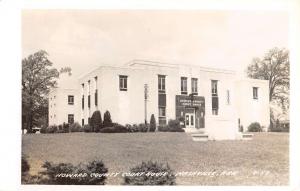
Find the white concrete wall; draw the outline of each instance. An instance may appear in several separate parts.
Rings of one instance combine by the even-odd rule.
[[[54,90],[50,92],[49,97],[49,125],[57,125],[68,122],[68,114],[74,114],[74,121],[80,122],[81,121],[77,121],[79,114],[79,109],[78,107],[80,103],[77,101],[79,101],[78,90],[76,89],[69,89],[55,88]],[[74,97],[74,105],[68,105],[68,95],[73,95]]]
[[[237,107],[238,115],[240,119],[240,124],[244,126],[243,127],[244,131],[247,131],[249,125],[254,122],[258,122],[263,126],[264,126],[266,131],[269,126],[270,120],[269,96],[269,92],[268,81],[264,80],[246,79],[245,80],[241,80],[236,83],[237,85],[238,103]],[[258,87],[258,99],[253,99],[253,87]]]

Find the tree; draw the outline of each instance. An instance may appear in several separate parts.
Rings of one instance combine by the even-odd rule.
[[[256,79],[269,80],[269,102],[277,105],[281,107],[283,114],[289,109],[289,98],[290,72],[289,55],[289,51],[285,49],[274,48],[269,50],[262,59],[258,58],[254,58],[252,62],[247,69],[247,73],[248,77]]]
[[[91,118],[91,123],[92,131],[94,132],[98,132],[102,126],[102,122],[101,113],[99,110],[96,110],[93,114]]]
[[[107,110],[104,114],[103,125],[104,127],[108,127],[112,126],[112,122],[110,112],[108,111]]]
[[[152,114],[150,120],[150,124],[149,129],[150,127],[149,131],[151,132],[154,132],[156,129],[156,122],[154,114]]]
[[[47,118],[48,110],[48,104],[47,95],[51,89],[57,85],[56,80],[60,74],[57,69],[51,68],[52,62],[48,59],[48,55],[46,51],[41,50],[33,54],[22,60],[22,129],[27,129],[27,132],[31,133],[33,125],[36,125],[41,117]],[[68,69],[63,69],[68,71],[70,68]]]

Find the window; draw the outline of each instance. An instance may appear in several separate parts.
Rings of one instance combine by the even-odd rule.
[[[228,89],[226,92],[226,97],[227,105],[230,105],[230,91]]]
[[[219,81],[215,80],[212,80],[211,83],[211,91],[213,96],[217,96],[217,91],[218,93],[217,88],[217,82]]]
[[[91,106],[90,102],[91,103],[90,95],[88,95],[88,108],[90,108],[90,104]]]
[[[84,126],[84,119],[82,119],[82,126]]]
[[[119,78],[119,87],[120,91],[127,91],[127,80],[128,76],[120,75]]]
[[[212,109],[212,115],[218,115],[218,109]]]
[[[68,104],[70,105],[74,105],[74,96],[72,95],[68,95]]]
[[[159,107],[159,124],[161,125],[165,125],[166,123],[166,108],[164,107]]]
[[[84,95],[82,95],[82,111],[84,108]]]
[[[212,101],[212,115],[218,115],[219,103],[217,87],[217,82],[219,81],[215,80],[211,80],[211,85]]]
[[[253,87],[253,99],[258,99],[258,87]]]
[[[97,83],[98,77],[96,76],[94,77],[95,81],[95,106],[99,105],[98,104],[98,94]]]
[[[187,78],[185,77],[181,77],[181,94],[186,95],[187,95]]]
[[[165,89],[165,75],[158,75],[158,89],[159,93],[165,93],[166,92]]]
[[[198,88],[197,90],[198,83],[198,79],[196,78],[192,78],[191,82],[192,92],[193,94],[197,95],[198,93]]]
[[[68,114],[68,122],[69,124],[73,124],[74,122],[74,114]]]
[[[218,97],[214,96],[212,98],[212,115],[218,115],[219,104],[218,101],[219,103]]]
[[[98,104],[98,90],[96,88],[95,93],[95,106],[99,105]]]

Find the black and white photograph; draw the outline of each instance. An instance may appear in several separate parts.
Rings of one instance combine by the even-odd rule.
[[[199,187],[214,186],[243,186],[255,188],[261,186],[282,187],[289,188],[293,179],[291,163],[292,150],[291,135],[296,124],[290,123],[290,104],[290,95],[293,90],[291,72],[295,52],[291,42],[291,16],[288,10],[278,9],[134,9],[50,8],[20,8],[20,42],[19,81],[20,126],[16,127],[20,140],[18,179],[20,186],[42,190],[38,186],[71,186],[93,185],[94,190],[113,186],[143,188],[147,186],[195,186]],[[50,187],[47,189],[56,190],[56,187]]]
[[[166,185],[287,185],[289,180],[289,82],[288,16],[285,12],[209,11],[105,10],[23,10],[22,15],[22,88],[22,165],[22,184],[33,184]]]

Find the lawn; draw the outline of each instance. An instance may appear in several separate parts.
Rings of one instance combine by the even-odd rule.
[[[183,172],[210,172],[214,171],[220,176],[205,176],[201,175],[193,176],[177,176],[176,183],[180,185],[287,185],[289,181],[289,133],[256,133],[252,141],[219,141],[197,142],[192,141],[191,136],[185,133],[159,133],[118,133],[114,134],[94,133],[41,134],[23,135],[22,140],[22,150],[23,154],[27,155],[31,168],[30,173],[35,174],[41,170],[42,163],[46,161],[57,162],[69,162],[73,164],[77,164],[81,162],[86,162],[95,159],[102,159],[110,172],[128,172],[130,168],[144,161],[152,160],[162,162],[168,162],[170,166],[176,173]],[[122,176],[107,178],[107,184],[114,185],[120,185],[123,181]],[[230,173],[225,175],[219,175],[223,172]]]

